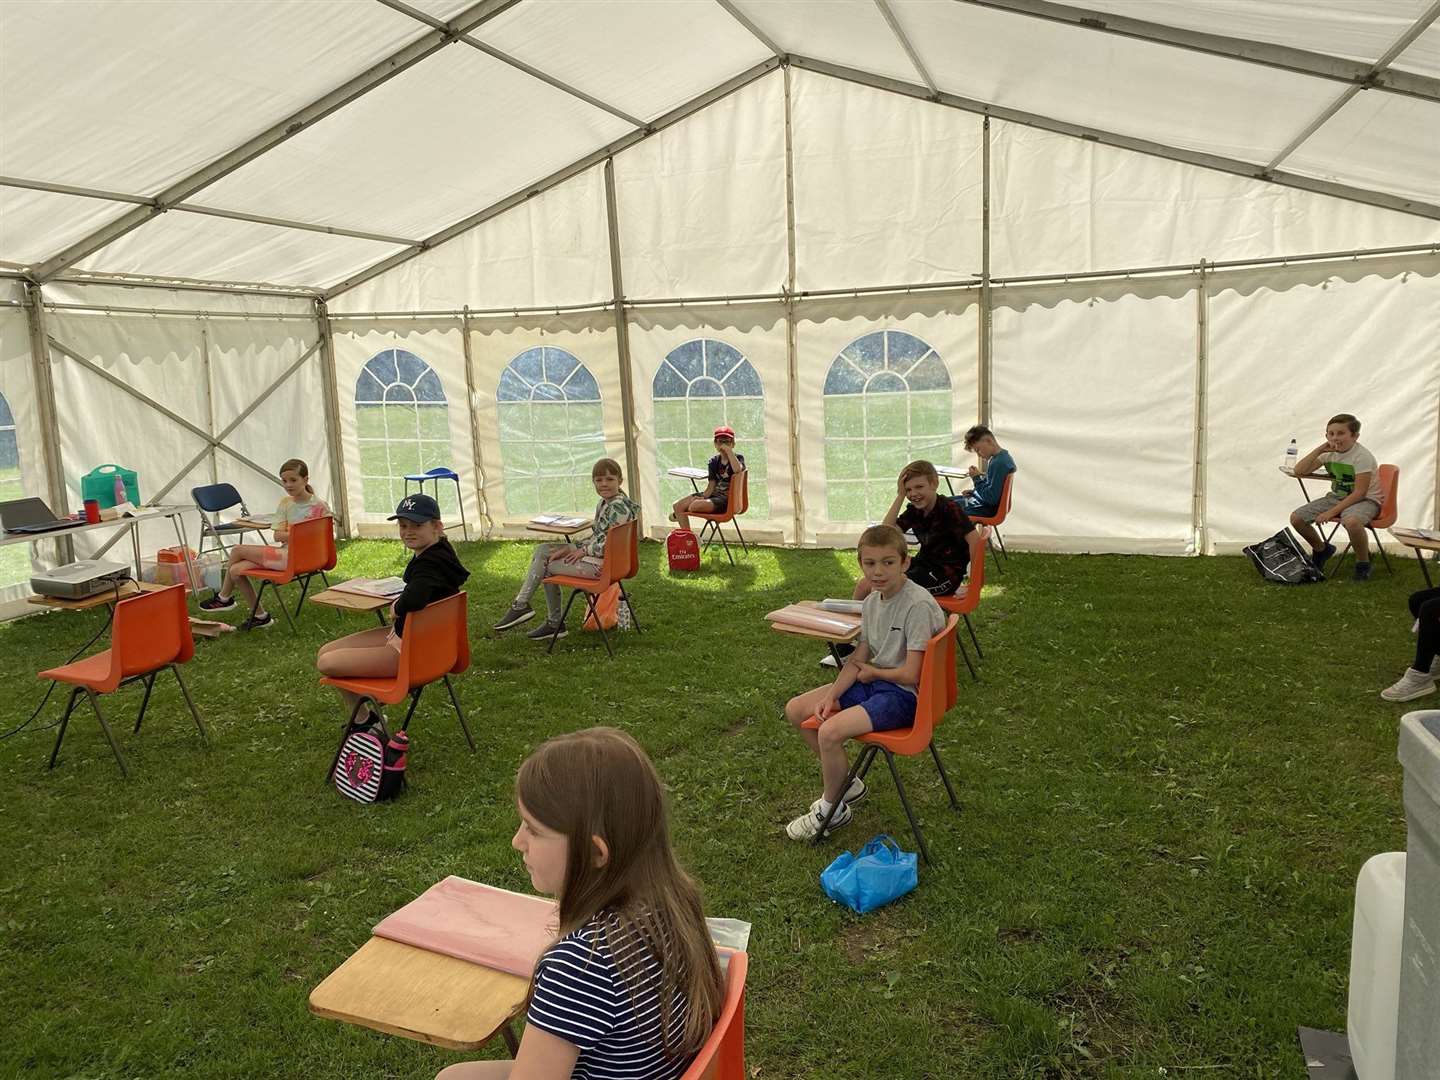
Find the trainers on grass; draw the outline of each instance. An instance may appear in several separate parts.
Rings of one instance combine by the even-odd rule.
[[[844,805],[850,806],[863,800],[868,792],[867,786],[863,780],[857,777],[849,786],[842,798]],[[818,799],[811,803],[810,811],[815,812],[819,811],[822,805],[822,799]]]
[[[1356,561],[1352,580],[1356,582],[1370,581],[1372,573],[1372,564],[1368,561],[1362,562]]]
[[[800,841],[815,839],[825,815],[817,809],[805,813],[791,821],[786,827],[786,834],[790,839]],[[843,800],[832,817],[826,832],[826,836],[850,823],[853,818],[853,813]]]
[[[236,601],[233,596],[224,598],[217,591],[209,598],[200,602],[198,606],[201,610],[210,611],[216,611],[227,610],[235,606]]]
[[[527,639],[538,641],[548,640],[552,638],[559,639],[567,636],[567,631],[563,624],[553,623],[547,621],[526,634]]]
[[[493,625],[492,629],[498,632],[506,630],[523,623],[534,617],[535,613],[529,605],[517,605],[512,606],[499,621]]]
[[[1418,699],[1435,692],[1436,688],[1435,676],[1408,667],[1401,678],[1393,685],[1380,692],[1382,698],[1389,701],[1402,702]]]
[[[271,613],[265,612],[258,615],[252,615],[242,622],[240,629],[244,631],[267,628],[273,624],[274,618]]]
[[[1328,543],[1320,551],[1312,554],[1312,562],[1316,569],[1322,571],[1326,562],[1335,554],[1336,550],[1333,544]]]

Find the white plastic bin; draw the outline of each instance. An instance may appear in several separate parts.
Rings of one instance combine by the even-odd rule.
[[[1395,1066],[1395,1080],[1440,1080],[1440,710],[1407,713],[1401,720],[1398,756],[1404,770],[1404,804],[1407,821],[1407,850],[1404,921]],[[1361,1072],[1359,1080],[1370,1080]]]
[[[1358,1080],[1394,1080],[1398,1005],[1405,900],[1406,852],[1390,852],[1373,856],[1363,866],[1357,878],[1350,967],[1347,1032],[1350,1053]]]

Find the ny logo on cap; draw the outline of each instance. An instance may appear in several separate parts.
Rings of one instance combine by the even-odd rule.
[[[411,510],[415,508],[415,498],[413,497],[408,497],[403,500],[400,507],[401,510]]]

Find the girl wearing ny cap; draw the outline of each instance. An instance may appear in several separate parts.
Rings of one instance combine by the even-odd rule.
[[[732,427],[722,425],[714,430],[713,436],[716,453],[708,462],[707,486],[702,494],[684,496],[673,504],[671,517],[681,529],[690,529],[687,513],[724,513],[728,504],[728,494],[733,474],[745,470],[744,456],[735,452],[735,433]]]
[[[444,534],[438,503],[429,495],[419,494],[404,497],[389,520],[398,521],[399,538],[412,555],[402,574],[406,587],[392,605],[394,624],[352,634],[322,646],[316,658],[316,668],[326,676],[352,678],[389,678],[397,674],[401,644],[407,616],[432,602],[455,594],[469,575]],[[361,697],[339,690],[352,722]]]

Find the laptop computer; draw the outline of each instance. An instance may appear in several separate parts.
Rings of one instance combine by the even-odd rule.
[[[6,533],[43,533],[84,523],[70,518],[57,518],[44,501],[38,497],[0,502],[0,525]]]

